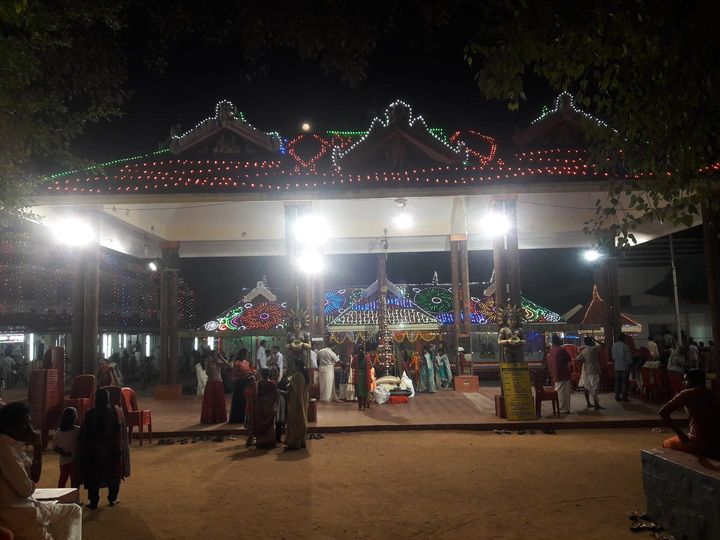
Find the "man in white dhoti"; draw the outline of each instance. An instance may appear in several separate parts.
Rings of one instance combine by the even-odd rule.
[[[596,344],[592,337],[586,336],[584,339],[585,346],[576,357],[576,361],[582,366],[581,375],[578,386],[583,388],[588,409],[594,406],[596,410],[605,409],[599,403],[599,392],[601,368],[600,361],[600,345]],[[594,398],[591,406],[590,397]]]
[[[16,540],[82,540],[82,511],[79,505],[41,502],[34,499],[35,484],[39,479],[42,467],[42,446],[39,434],[32,429],[28,405],[22,402],[13,402],[0,409],[0,524],[12,531]],[[23,449],[30,444],[33,449],[32,458],[28,458]]]
[[[318,351],[317,356],[319,374],[320,400],[324,402],[336,401],[334,377],[335,365],[340,363],[340,360],[332,348],[333,347],[326,347]]]

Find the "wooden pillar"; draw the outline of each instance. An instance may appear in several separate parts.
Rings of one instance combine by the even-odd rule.
[[[158,361],[159,383],[164,385],[169,384],[168,367],[168,339],[169,335],[168,318],[169,315],[168,310],[169,306],[168,297],[168,273],[164,266],[164,260],[160,272],[160,300],[159,319],[160,325],[159,348],[159,357]]]
[[[317,335],[323,338],[324,345],[329,345],[326,336],[325,303],[325,297],[324,280],[321,272],[317,277],[316,290],[316,300],[318,308],[317,331]]]
[[[461,294],[462,296],[459,274],[459,250],[458,241],[450,240],[450,247],[451,276],[452,284],[453,306],[454,325],[456,343],[461,332]]]
[[[168,269],[167,287],[168,291],[167,322],[168,343],[167,372],[167,376],[169,384],[177,384],[178,380],[178,348],[179,344],[178,333],[178,269]],[[220,347],[220,339],[218,339],[218,351]]]
[[[97,354],[99,299],[99,268],[98,247],[93,245],[85,248],[83,253],[84,267],[83,337],[83,373],[95,374],[97,366]]]
[[[179,261],[179,245],[176,241],[161,244],[162,257],[160,279],[160,357],[158,363],[158,369],[160,377],[159,384],[154,387],[154,394],[157,399],[178,399],[182,392],[182,387],[177,382],[178,331],[177,327],[178,315],[178,283]]]
[[[85,286],[85,269],[84,252],[79,250],[74,253],[73,262],[72,322],[71,365],[71,371],[73,376],[79,375],[84,373],[84,311]]]
[[[468,254],[467,245],[467,239],[456,242],[459,244],[459,256],[461,295],[461,303],[463,314],[463,333],[469,336],[471,332],[470,303],[469,274]]]
[[[717,222],[717,213],[713,213],[705,202],[702,206],[703,241],[704,245],[704,255],[708,293],[708,302],[710,311],[712,334],[712,338],[714,342],[712,365],[715,370],[720,369],[720,296],[719,285],[718,246],[717,235],[718,231]]]
[[[509,301],[512,306],[521,307],[522,303],[521,293],[520,276],[519,245],[517,218],[517,207],[516,200],[512,199],[505,200],[505,215],[509,222],[510,226],[509,230],[506,236],[507,271],[509,288]]]
[[[494,269],[495,291],[495,305],[498,310],[505,307],[507,300],[507,282],[505,241],[504,236],[500,235],[493,239],[493,253]]]

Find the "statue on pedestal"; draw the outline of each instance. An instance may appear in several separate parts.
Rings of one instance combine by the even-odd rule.
[[[501,310],[500,314],[504,323],[499,331],[498,338],[498,343],[500,350],[500,362],[524,362],[524,347],[526,343],[524,333],[521,327],[521,322],[520,309],[515,306],[509,306]]]

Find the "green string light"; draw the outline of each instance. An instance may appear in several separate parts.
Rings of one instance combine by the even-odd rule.
[[[171,152],[169,149],[162,149],[146,154],[118,159],[91,166],[86,168],[78,169],[56,173],[46,177],[46,180],[52,180],[63,176],[80,172],[98,169],[138,159],[147,158]]]

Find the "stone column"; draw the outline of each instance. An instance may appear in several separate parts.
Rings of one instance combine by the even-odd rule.
[[[84,265],[84,291],[83,314],[83,373],[95,374],[97,366],[97,358],[98,348],[97,344],[98,336],[99,290],[99,268],[98,247],[94,245],[85,248],[83,253]]]
[[[521,296],[520,271],[518,233],[517,216],[517,205],[515,199],[507,199],[505,202],[505,214],[510,224],[509,230],[506,236],[507,256],[507,264],[509,291],[509,300],[510,304],[519,308],[522,304]]]
[[[72,332],[71,355],[71,371],[73,376],[79,375],[84,373],[84,310],[85,288],[85,269],[84,252],[78,250],[74,253],[73,262],[73,281],[72,304]]]
[[[308,315],[308,331],[310,334],[311,338],[316,335],[316,324],[314,304],[315,304],[314,285],[314,277],[311,273],[305,276],[304,283],[304,296],[303,303]]]

